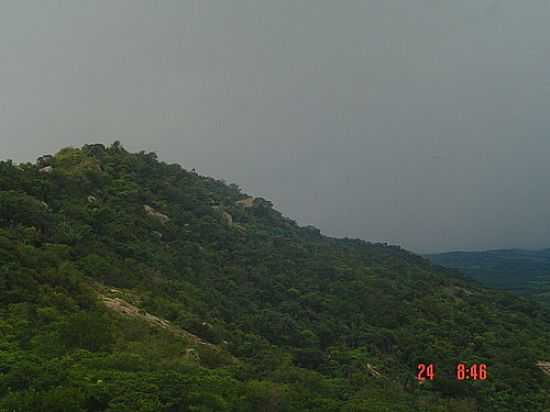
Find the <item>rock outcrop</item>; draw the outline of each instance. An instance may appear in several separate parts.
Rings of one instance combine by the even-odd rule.
[[[248,197],[248,198],[243,199],[236,202],[239,206],[246,208],[250,208],[255,206],[256,198],[252,197]]]
[[[542,370],[545,374],[550,375],[550,362],[546,361],[538,361],[536,365]]]
[[[206,346],[220,352],[220,348],[212,344],[189,332],[174,325],[166,319],[163,319],[149,313],[139,308],[125,300],[119,297],[111,297],[100,294],[99,296],[106,307],[114,311],[129,317],[140,319],[151,325],[168,331],[173,334],[181,337],[197,345]],[[109,293],[120,295],[120,291],[116,289],[111,289]]]
[[[223,210],[222,216],[225,223],[230,226],[233,224],[233,220],[231,215],[228,212],[224,211]]]
[[[236,204],[244,208],[251,208],[255,207],[268,208],[272,208],[273,206],[272,202],[260,197],[250,197],[243,199],[236,202]]]
[[[228,225],[228,226],[232,226],[233,224],[233,219],[231,215],[231,214],[224,210],[223,206],[218,205],[214,205],[213,204],[212,209],[218,212],[220,215],[224,223]]]
[[[147,214],[148,215],[158,220],[160,223],[165,224],[171,219],[166,215],[157,211],[153,208],[151,206],[145,205],[144,204],[144,209]]]

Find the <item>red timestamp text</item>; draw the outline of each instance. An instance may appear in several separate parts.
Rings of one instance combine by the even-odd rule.
[[[419,363],[417,367],[417,371],[416,378],[420,381],[425,381],[426,379],[430,380],[434,380],[435,378],[435,366],[431,363],[429,364]]]
[[[483,381],[488,378],[487,365],[483,363],[474,363],[469,366],[464,363],[459,363],[456,368],[456,377],[459,381],[470,380],[479,380]]]
[[[488,366],[484,363],[473,363],[469,364],[465,363],[457,363],[454,373],[455,377],[458,381],[484,381],[488,379]],[[436,377],[436,366],[432,363],[419,363],[417,366],[416,378],[421,384],[426,382],[428,380],[433,381]],[[444,376],[448,376],[445,372]]]

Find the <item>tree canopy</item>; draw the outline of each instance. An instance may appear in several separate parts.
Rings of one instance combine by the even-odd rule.
[[[453,271],[431,265],[429,261],[396,246],[323,236],[316,228],[300,226],[276,210],[271,202],[258,198],[253,201],[237,187],[158,160],[154,153],[128,153],[118,141],[110,147],[96,144],[64,149],[48,160],[49,173],[40,172],[43,164],[0,162],[0,411],[333,411],[542,411],[550,409],[550,379],[536,366],[539,360],[550,360],[550,324],[547,310],[530,300],[485,288]],[[454,370],[459,362],[488,365],[488,380],[457,381]],[[436,379],[419,382],[415,378],[419,362],[436,365]]]

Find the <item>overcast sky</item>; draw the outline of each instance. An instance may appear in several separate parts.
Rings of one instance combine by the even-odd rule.
[[[120,140],[128,150],[156,151],[160,158],[239,185],[247,192],[270,199],[280,211],[301,223],[318,226],[324,234],[390,242],[418,252],[514,247],[533,248],[550,247],[550,2],[546,0],[366,0],[136,1],[21,1],[0,1],[0,158],[26,162],[69,145]]]

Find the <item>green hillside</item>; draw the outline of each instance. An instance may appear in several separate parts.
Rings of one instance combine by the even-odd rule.
[[[516,294],[531,297],[546,305],[550,305],[550,249],[534,251],[514,249],[474,252],[451,252],[431,255],[427,256],[433,263],[451,268],[458,269],[470,277],[485,285],[509,291]]]
[[[550,378],[537,367],[537,361],[550,360],[550,315],[539,305],[507,293],[485,289],[398,247],[324,236],[314,227],[301,227],[275,210],[269,201],[243,194],[238,187],[161,162],[151,153],[128,153],[118,142],[109,147],[91,144],[79,149],[63,149],[52,158],[41,158],[37,165],[0,162],[0,411],[107,411],[111,412],[242,411],[388,412],[411,411],[550,411]],[[457,362],[488,364],[488,380],[458,381],[454,374]],[[435,364],[436,379],[419,382],[414,378],[419,362]]]

